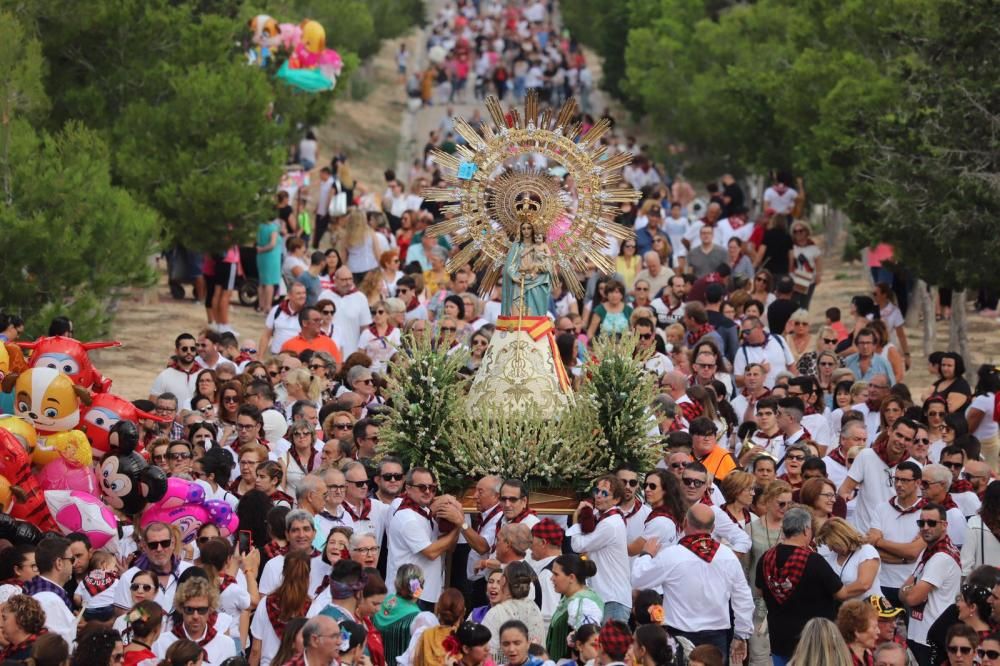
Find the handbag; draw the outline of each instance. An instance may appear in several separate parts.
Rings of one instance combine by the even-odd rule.
[[[348,205],[346,192],[339,192],[331,197],[331,199],[328,210],[328,214],[333,217],[339,217],[347,214]]]

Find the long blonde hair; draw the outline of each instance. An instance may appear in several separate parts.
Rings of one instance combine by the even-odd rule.
[[[298,368],[288,371],[285,380],[286,384],[295,384],[301,387],[309,399],[315,402],[319,399],[322,391],[322,381],[317,377],[311,374],[310,371],[304,368]]]
[[[817,617],[808,621],[802,631],[798,644],[792,657],[788,662],[789,666],[852,666],[853,660],[847,646],[836,624],[825,618]]]
[[[344,242],[347,249],[358,247],[368,240],[374,232],[368,225],[366,213],[357,208],[353,208],[348,213],[346,221],[344,236]]]

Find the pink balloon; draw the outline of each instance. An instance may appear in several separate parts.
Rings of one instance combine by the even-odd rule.
[[[144,511],[140,520],[140,526],[144,527],[153,522],[161,522],[175,526],[179,529],[184,543],[189,543],[194,540],[201,525],[209,521],[210,517],[207,509],[201,504],[187,504],[171,508],[155,507],[148,508]]]
[[[95,475],[89,467],[78,466],[72,465],[62,458],[56,458],[41,468],[37,476],[38,483],[43,490],[75,490],[94,496],[100,495]]]
[[[94,548],[102,548],[117,535],[117,520],[111,510],[99,499],[90,493],[65,490],[50,490],[45,492],[46,503],[55,521],[64,534],[75,532],[82,532],[88,536]]]
[[[157,502],[149,505],[149,508],[164,508],[169,509],[191,503],[199,504],[203,502],[205,497],[205,492],[202,486],[194,482],[174,477],[170,477],[167,482],[167,491],[163,497]]]

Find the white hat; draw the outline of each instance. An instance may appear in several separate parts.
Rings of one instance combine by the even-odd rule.
[[[268,442],[275,442],[284,437],[288,429],[288,424],[283,414],[275,409],[267,409],[262,412],[264,435]]]

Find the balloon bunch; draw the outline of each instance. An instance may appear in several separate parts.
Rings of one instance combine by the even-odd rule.
[[[206,523],[212,523],[219,528],[221,536],[227,537],[237,532],[239,521],[231,506],[223,500],[205,500],[205,489],[199,484],[174,477],[167,480],[167,492],[161,500],[147,507],[140,520],[140,526],[144,527],[153,522],[161,522],[176,526],[180,532],[185,543],[191,542],[195,537],[199,528]]]
[[[308,18],[297,25],[288,23],[278,24],[271,16],[262,14],[249,19],[249,28],[252,34],[251,40],[254,46],[248,55],[251,62],[266,67],[269,58],[278,48],[283,49],[289,53],[288,59],[282,64],[277,73],[277,78],[302,91],[313,92],[333,90],[343,67],[342,59],[336,51],[326,48],[326,34],[322,24]]]

